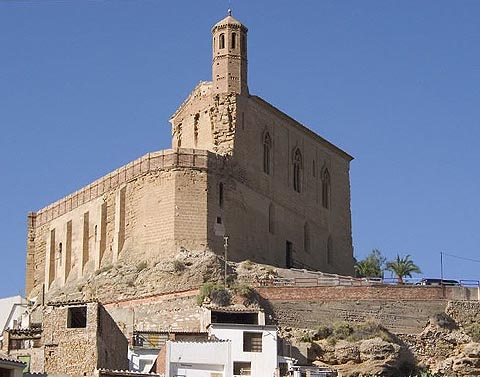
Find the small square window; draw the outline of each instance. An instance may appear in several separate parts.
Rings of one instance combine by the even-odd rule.
[[[250,376],[251,374],[251,363],[249,362],[242,362],[234,361],[233,366],[234,371],[233,372],[234,376]]]
[[[245,332],[243,338],[243,351],[246,352],[262,352],[262,333]]]
[[[87,322],[87,306],[79,306],[77,307],[72,307],[68,308],[67,328],[86,328]]]

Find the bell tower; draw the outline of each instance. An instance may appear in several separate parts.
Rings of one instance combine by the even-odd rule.
[[[248,95],[247,74],[247,33],[248,29],[242,24],[231,16],[231,10],[228,10],[228,16],[219,22],[212,28],[213,40],[213,52],[212,71],[213,93],[229,93],[231,92]]]

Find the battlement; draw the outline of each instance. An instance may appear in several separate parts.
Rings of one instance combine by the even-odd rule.
[[[35,226],[44,224],[76,208],[81,205],[99,197],[108,192],[115,189],[128,182],[150,172],[162,170],[181,168],[189,168],[206,170],[208,166],[209,152],[204,150],[180,148],[175,150],[170,149],[149,153],[117,169],[86,186],[30,215],[34,217]]]

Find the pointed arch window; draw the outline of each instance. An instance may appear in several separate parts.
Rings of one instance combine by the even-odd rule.
[[[327,240],[326,251],[326,258],[327,264],[331,265],[332,263],[333,255],[333,243],[331,235],[329,235]]]
[[[219,198],[218,196],[219,203],[219,207],[222,208],[223,208],[224,202],[224,185],[221,181],[219,184]]]
[[[293,184],[294,190],[300,193],[302,188],[301,186],[302,174],[302,155],[299,149],[296,149],[294,154],[293,165]]]
[[[232,33],[231,40],[231,47],[232,49],[236,49],[237,41],[237,35],[236,33]]]
[[[309,225],[307,221],[304,225],[304,249],[306,253],[310,252],[311,247],[310,232]]]
[[[223,32],[221,35],[220,33],[219,40],[219,47],[220,49],[224,49],[225,47],[225,35]]]
[[[268,226],[269,232],[270,234],[274,234],[275,221],[275,217],[274,212],[275,211],[273,203],[270,203],[269,207],[268,218]]]
[[[272,143],[271,138],[268,132],[266,132],[264,136],[263,145],[263,169],[264,173],[269,174],[270,174],[271,170],[271,164],[272,156],[271,158],[272,150]]]
[[[330,175],[328,169],[325,168],[322,174],[322,206],[327,209],[330,207],[330,194],[331,188]]]

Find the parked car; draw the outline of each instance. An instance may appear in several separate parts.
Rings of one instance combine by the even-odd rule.
[[[419,282],[415,284],[417,285],[430,286],[459,286],[461,285],[459,281],[455,280],[444,279],[432,278],[424,278]]]

